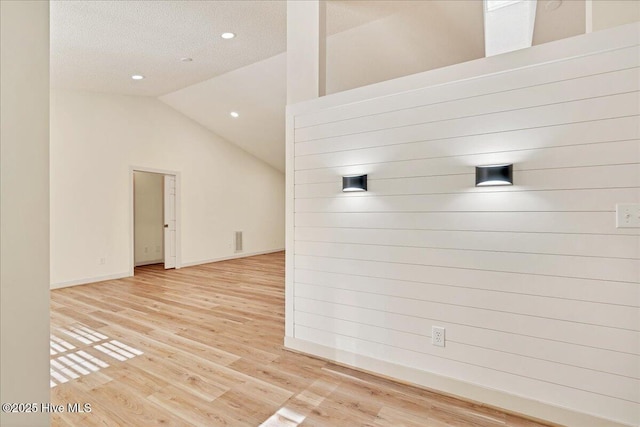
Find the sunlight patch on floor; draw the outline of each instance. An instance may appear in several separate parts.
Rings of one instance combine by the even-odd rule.
[[[295,427],[302,423],[305,418],[305,416],[299,414],[293,411],[286,408],[287,407],[282,407],[268,419],[259,426],[262,427]]]
[[[143,352],[128,345],[82,325],[78,325],[59,329],[60,334],[65,336],[66,340],[54,334],[50,334],[50,353],[52,357],[50,361],[50,386],[51,388],[111,366],[103,358],[111,357],[119,361],[124,361],[143,354]],[[80,344],[75,345],[69,341],[76,341]],[[101,353],[91,354],[95,350]]]

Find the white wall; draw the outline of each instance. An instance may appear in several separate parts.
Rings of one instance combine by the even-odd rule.
[[[533,45],[537,45],[578,35],[584,34],[586,29],[585,14],[586,5],[584,0],[576,1],[563,1],[558,9],[549,10],[545,7],[549,2],[540,0],[537,5],[533,37]]]
[[[49,177],[49,3],[40,1],[7,2],[0,1],[0,265],[0,402],[5,403],[47,403],[49,397]],[[0,414],[0,426],[45,426],[49,424],[49,414],[37,413],[7,413],[3,410]]]
[[[591,22],[587,22],[588,27],[590,25],[592,31],[597,31],[629,23],[640,21],[640,1],[634,0],[587,0],[588,13],[587,19],[591,18]]]
[[[164,176],[160,174],[144,172],[134,172],[134,242],[135,264],[137,266],[163,262],[163,240],[164,230],[163,213],[164,207],[163,202]]]
[[[640,356],[639,230],[615,228],[615,203],[640,201],[639,24],[543,45],[330,96],[288,108],[287,235],[287,346],[559,423],[584,426],[640,423]],[[474,188],[474,165],[513,162],[515,186]],[[341,175],[368,173],[368,193],[341,193]],[[446,348],[431,346],[431,326],[446,327]]]
[[[397,13],[333,35],[327,38],[326,50],[327,60],[326,93],[330,94],[358,87],[483,57],[484,53],[482,2],[465,0],[452,2],[402,2]]]
[[[327,93],[329,94],[408,75],[477,59],[485,56],[483,12],[483,2],[474,0],[433,1],[395,2],[398,11],[387,16],[330,36],[327,40]],[[566,1],[557,10],[547,11],[542,3],[537,9],[533,45],[545,43],[585,33],[585,3],[581,1]],[[378,1],[371,2],[363,1],[358,3],[370,3],[369,8],[375,8]]]
[[[283,249],[284,205],[284,179],[283,174],[215,135],[156,99],[67,91],[51,91],[51,282],[53,287],[92,281],[102,278],[127,275],[132,263],[130,225],[131,199],[130,167],[135,166],[179,172],[181,177],[180,195],[181,199],[181,252],[178,256],[184,266],[235,256],[232,245],[235,230],[244,231],[245,254]]]

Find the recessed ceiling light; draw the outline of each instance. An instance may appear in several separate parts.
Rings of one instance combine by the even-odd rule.
[[[221,34],[221,37],[224,39],[231,39],[235,37],[236,35],[234,33],[230,32],[225,32]]]
[[[193,60],[192,58],[188,57],[187,57],[180,58],[180,61],[183,62],[192,62]]]
[[[139,75],[135,74],[137,75],[133,75],[130,77],[134,80],[140,80],[144,79],[144,76],[143,75]]]
[[[234,111],[230,112],[231,117],[236,118],[240,117],[239,116],[239,113]]]

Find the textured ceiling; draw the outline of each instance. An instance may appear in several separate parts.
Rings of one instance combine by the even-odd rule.
[[[286,3],[281,1],[51,1],[51,81],[53,87],[78,89],[122,94],[158,96],[283,52],[286,48]],[[219,35],[230,30],[238,35],[234,40],[223,40]],[[131,74],[145,75],[144,81],[132,81]],[[180,62],[183,57],[193,58],[193,62]]]
[[[278,0],[190,1],[148,0],[83,1],[51,0],[51,82],[53,87],[133,95],[158,96],[268,58],[286,50],[286,2]],[[394,13],[404,2],[382,1],[330,1],[328,8],[328,33],[333,34]],[[219,34],[228,31],[236,33],[237,37],[231,40],[223,40]],[[145,75],[144,81],[134,81],[130,78],[134,74]],[[180,62],[183,57],[193,58],[192,62]]]
[[[154,96],[219,135],[280,170],[284,172],[284,114],[286,95],[286,2],[274,0],[198,1],[95,0],[73,1],[51,0],[51,87],[131,95]],[[478,58],[484,55],[482,5],[480,0],[332,0],[327,2],[327,86],[330,93]],[[585,0],[565,0],[560,8],[552,11],[545,9],[546,0],[539,0],[534,36],[534,45],[584,33]],[[236,39],[224,40],[219,35],[227,30],[236,33]],[[132,81],[131,74],[144,74],[144,81]],[[231,110],[240,112],[238,120],[228,116]],[[180,62],[183,57],[193,58],[192,62]]]

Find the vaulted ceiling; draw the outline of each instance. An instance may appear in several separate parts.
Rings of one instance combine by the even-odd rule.
[[[286,99],[286,1],[266,1],[63,1],[53,0],[51,4],[51,85],[55,88],[155,97],[279,170],[284,171],[284,114]],[[327,3],[327,88],[330,93],[479,58],[484,56],[482,0],[384,1],[356,0],[332,0]],[[558,9],[544,8],[548,1],[539,0],[534,45],[584,33],[584,1],[565,0]],[[234,32],[237,36],[229,41],[219,37],[224,32]],[[136,81],[131,79],[132,74],[141,74],[146,78]],[[230,111],[238,112],[239,118],[229,116]]]

